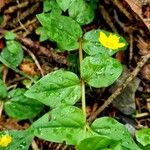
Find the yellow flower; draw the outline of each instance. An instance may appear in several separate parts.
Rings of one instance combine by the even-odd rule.
[[[12,137],[9,135],[2,135],[0,138],[0,147],[7,147],[12,141]]]
[[[111,34],[108,36],[103,32],[101,30],[99,38],[99,42],[105,47],[113,50],[124,47],[125,45],[125,43],[120,43],[119,40],[120,39],[117,35],[113,34],[115,35]]]

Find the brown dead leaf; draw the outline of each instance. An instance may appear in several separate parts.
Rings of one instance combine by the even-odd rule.
[[[32,76],[39,74],[36,72],[36,65],[32,62],[28,61],[24,61],[19,67],[22,71]]]
[[[148,65],[145,65],[141,72],[143,77],[144,78],[148,80],[149,82],[150,80],[150,64],[146,64]]]
[[[0,0],[0,9],[4,7],[6,3],[7,4],[10,0]]]
[[[5,0],[0,0],[0,10],[5,4]]]
[[[3,130],[7,130],[5,129],[10,130],[14,129],[13,130],[15,129],[16,130],[23,130],[28,128],[29,127],[29,123],[24,122],[23,125],[20,125],[17,120],[10,118],[7,119],[5,116],[2,116],[0,119],[0,131]]]
[[[0,49],[4,48],[4,42],[1,38],[0,41]]]
[[[145,13],[147,14],[145,15],[150,14],[149,10],[150,11],[149,5],[150,7],[150,0],[125,0],[133,11],[138,15],[145,24],[149,30],[150,28],[150,17],[148,18],[144,18],[144,13]],[[146,11],[143,11],[142,9],[144,5],[147,5]]]

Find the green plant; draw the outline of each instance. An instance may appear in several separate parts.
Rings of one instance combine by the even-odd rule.
[[[35,136],[49,141],[61,143],[64,142],[69,145],[75,145],[80,150],[99,150],[97,149],[106,150],[140,150],[124,126],[114,119],[109,117],[103,117],[96,119],[91,125],[86,118],[86,107],[85,86],[88,85],[95,88],[107,87],[115,82],[115,80],[122,74],[122,65],[115,59],[110,57],[118,51],[127,49],[127,44],[124,38],[117,34],[108,32],[104,30],[98,29],[83,33],[81,26],[90,23],[94,18],[94,7],[97,1],[87,2],[84,0],[46,0],[44,3],[44,12],[37,15],[37,17],[42,26],[38,28],[36,32],[40,35],[40,41],[49,40],[56,43],[60,51],[73,51],[79,49],[80,77],[71,71],[66,71],[62,69],[49,73],[34,84],[25,94],[26,97],[34,99],[50,107],[51,111],[47,113],[36,121],[25,131],[18,131],[2,132],[0,138],[0,146],[7,150],[16,149],[28,149],[31,139]],[[76,102],[80,100],[81,97],[82,109],[75,106]],[[67,9],[69,16],[62,15],[62,11],[66,11]],[[87,56],[83,59],[83,49]],[[11,112],[7,108],[7,112]]]
[[[34,79],[28,75],[21,71],[17,68],[21,63],[24,57],[23,51],[21,43],[16,40],[16,37],[14,33],[9,31],[7,32],[6,33],[4,37],[6,41],[6,45],[3,49],[0,55],[0,61],[8,67],[15,71],[16,72],[28,78],[34,82],[35,82],[35,79]]]
[[[1,57],[10,64],[11,64],[11,66],[17,67],[21,62],[23,58],[23,52],[21,44],[17,41],[15,39],[15,34],[11,32],[6,32],[5,37],[6,41],[7,39],[6,43],[6,47],[3,50],[1,54]]]
[[[139,143],[140,143],[140,147],[144,150],[146,150],[150,149],[150,128],[145,128],[141,129],[137,131],[136,132],[136,138]]]

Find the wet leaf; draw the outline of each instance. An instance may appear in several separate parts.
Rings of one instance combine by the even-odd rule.
[[[106,87],[110,85],[121,75],[122,71],[122,67],[120,63],[116,60],[115,59],[110,57],[106,55],[104,55],[100,54],[102,55],[92,56],[86,57],[83,61],[81,65],[81,74],[83,79],[91,86],[98,88],[102,87]]]
[[[69,17],[60,15],[58,14],[53,14],[51,13],[47,14],[41,13],[43,14],[38,14],[37,17],[46,32],[46,33],[50,40],[56,42],[59,49],[62,50],[69,50],[67,51],[78,49],[79,47],[78,39],[82,36],[82,31],[80,25],[75,21]]]
[[[58,70],[56,71],[51,73],[47,75],[42,78],[25,93],[26,96],[32,98],[33,98],[51,107],[57,107],[63,104],[64,105],[72,105],[76,103],[80,98],[81,96],[80,81],[78,77],[73,73],[68,71]]]
[[[112,55],[116,53],[117,51],[124,50],[127,48],[127,43],[125,39],[121,36],[115,33],[111,33],[104,30],[97,29],[99,30],[92,30],[88,32],[85,33],[83,37],[83,49],[87,54],[92,55],[103,54],[107,54],[111,56]],[[103,32],[108,38],[111,35],[115,36],[119,38],[119,42],[122,43],[126,44],[121,48],[116,49],[112,50],[113,49],[108,48],[101,44],[99,40],[100,32]],[[111,41],[112,38],[111,37],[109,42],[108,44],[111,46],[112,43],[112,47],[115,43]]]
[[[68,106],[66,107],[59,107],[54,109],[50,112],[35,122],[33,123],[32,128],[35,129],[35,136],[36,136],[42,139],[54,142],[63,143],[65,140],[66,144],[72,145],[76,145],[79,141],[83,139],[91,133],[86,132],[86,130],[84,130],[85,122],[85,118],[82,112],[79,108],[72,106]]]
[[[33,99],[27,98],[29,97],[24,96],[25,90],[23,89],[16,89],[11,91],[10,90],[8,97],[10,98],[9,101],[5,102],[4,107],[4,109],[7,115],[18,120],[22,120],[31,118],[36,116],[38,112],[39,113],[43,108],[43,104]]]
[[[76,0],[56,0],[58,4],[63,11],[66,11],[74,2],[77,3]]]
[[[49,11],[53,13],[56,13],[61,14],[62,12],[58,4],[55,0],[44,0],[43,5],[43,12],[49,12]]]
[[[69,8],[68,13],[69,11],[69,16],[73,18],[75,20],[81,25],[85,25],[88,24],[93,21],[94,17],[94,10],[89,3],[87,3],[83,0],[75,0],[70,7],[67,8]]]
[[[125,149],[134,150],[140,150],[140,149],[134,142],[126,128],[124,126],[114,119],[109,117],[101,117],[103,118],[96,119],[91,126],[92,130],[97,133],[101,135],[104,135],[110,138],[111,139],[118,141],[122,142],[121,143],[121,146],[127,148]]]
[[[106,136],[94,136],[96,137],[91,137],[81,141],[78,146],[77,145],[78,150],[124,150],[122,149],[121,148],[117,141],[114,140],[109,138]]]
[[[13,41],[7,41],[7,45],[6,46],[1,53],[1,57],[11,65],[11,66],[16,67],[22,62],[23,56],[23,51],[20,43],[16,41],[12,40]]]
[[[5,37],[6,40],[14,40],[15,38],[15,34],[12,32],[6,32]]]
[[[145,128],[138,130],[136,133],[136,138],[138,142],[144,146],[146,146],[150,145],[150,128]]]

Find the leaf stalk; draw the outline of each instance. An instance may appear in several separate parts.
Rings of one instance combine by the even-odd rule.
[[[82,101],[81,99],[82,103],[82,110],[85,117],[86,119],[86,105],[85,92],[85,83],[83,79],[82,78],[81,74],[80,74],[81,88],[81,93]],[[81,65],[83,58],[82,42],[82,39],[80,39],[79,42],[79,58],[80,68],[81,66]]]

